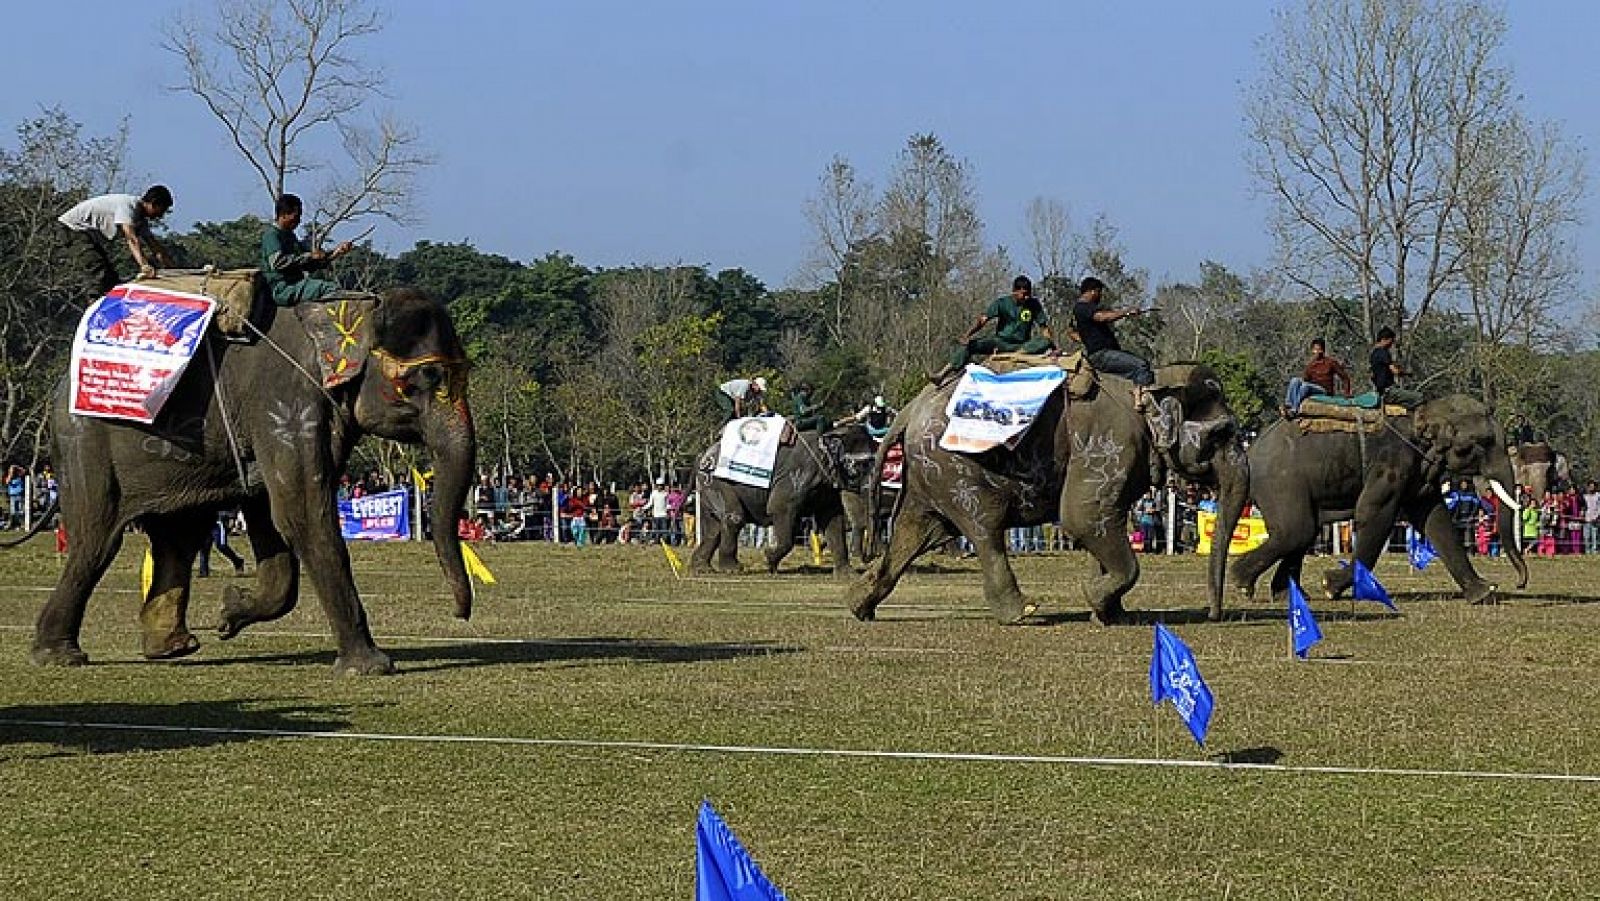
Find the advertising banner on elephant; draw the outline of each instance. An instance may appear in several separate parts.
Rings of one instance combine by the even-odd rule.
[[[148,424],[153,422],[179,381],[208,328],[215,309],[215,301],[207,297],[131,284],[119,285],[89,307],[81,319],[73,343],[70,364],[71,410],[77,415],[122,419]]]
[[[880,478],[880,484],[882,488],[899,490],[902,486],[902,477],[904,462],[904,444],[896,443],[889,447],[885,454],[883,466]]]
[[[1228,547],[1228,554],[1232,556],[1241,555],[1262,545],[1266,541],[1267,535],[1265,520],[1259,517],[1241,517],[1236,526]],[[1197,526],[1199,534],[1196,551],[1197,555],[1206,556],[1211,554],[1217,515],[1200,509],[1197,513]]]
[[[760,416],[736,419],[725,425],[721,438],[717,462],[713,473],[715,477],[760,488],[768,488],[787,420],[780,416]]]
[[[410,535],[409,500],[408,491],[401,489],[338,501],[342,533],[345,540],[406,540]]]
[[[1052,393],[1063,383],[1066,373],[1058,366],[1036,367],[1000,374],[976,364],[969,364],[946,405],[945,412],[948,422],[940,440],[940,447],[945,450],[964,453],[978,453],[1003,445],[1013,449],[1024,435]]]

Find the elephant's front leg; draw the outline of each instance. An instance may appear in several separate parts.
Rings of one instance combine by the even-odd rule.
[[[824,539],[828,549],[833,554],[833,575],[837,578],[846,578],[852,574],[846,516],[841,511],[833,514],[819,524],[823,527]]]
[[[231,584],[224,591],[222,611],[218,627],[219,638],[229,640],[251,624],[275,620],[287,614],[296,606],[299,595],[299,562],[282,535],[273,523],[269,503],[265,496],[246,502],[242,509],[252,550],[257,562],[256,581],[254,590]]]
[[[769,573],[776,573],[779,565],[794,547],[798,521],[798,516],[793,509],[782,507],[772,513],[771,541],[764,554],[765,561]]]
[[[298,448],[299,453],[288,453],[281,444],[262,456],[262,470],[268,485],[272,521],[296,557],[304,562],[332,629],[339,650],[334,666],[335,674],[393,674],[393,662],[374,644],[353,578],[348,550],[341,534],[334,493],[332,468],[321,446]]]
[[[848,589],[846,598],[853,615],[860,621],[873,621],[877,607],[892,591],[903,574],[915,559],[947,539],[948,533],[943,523],[930,511],[913,501],[905,505],[895,517],[887,549],[869,566],[864,574]]]
[[[1354,521],[1355,537],[1354,559],[1370,570],[1374,569],[1386,545],[1399,511],[1398,499],[1369,497],[1365,491],[1356,504]],[[1326,596],[1331,599],[1338,597],[1351,588],[1354,580],[1354,565],[1347,567],[1337,567],[1326,571],[1323,582]]]
[[[187,610],[190,598],[192,570],[196,556],[205,545],[216,520],[215,512],[188,512],[147,516],[145,522],[153,563],[152,583],[144,598],[139,617],[141,632],[141,653],[148,659],[173,659],[189,655],[200,649],[200,643],[187,626]]]
[[[1063,509],[1063,524],[1078,543],[1091,554],[1098,565],[1099,574],[1085,584],[1083,591],[1094,620],[1102,624],[1118,623],[1125,613],[1121,600],[1136,583],[1140,572],[1139,562],[1131,547],[1125,526],[1127,511],[1092,506]]]
[[[1454,580],[1462,590],[1468,602],[1477,605],[1498,603],[1497,586],[1481,577],[1475,570],[1465,552],[1449,510],[1434,497],[1425,497],[1407,508],[1407,518],[1415,525],[1421,522],[1425,534]]]

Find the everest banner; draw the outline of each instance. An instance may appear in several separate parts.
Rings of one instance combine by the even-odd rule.
[[[116,287],[88,308],[81,320],[73,342],[70,366],[72,413],[79,415],[130,420],[151,424],[176,386],[199,345],[214,313],[215,301],[203,296],[127,284]]]
[[[409,508],[409,493],[403,489],[338,501],[342,533],[345,540],[407,540],[410,536]]]

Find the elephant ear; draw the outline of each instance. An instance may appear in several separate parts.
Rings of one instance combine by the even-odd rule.
[[[1440,414],[1425,403],[1412,412],[1414,434],[1434,451],[1442,451],[1450,446],[1454,441],[1456,429],[1448,417]]]
[[[305,303],[294,308],[315,346],[322,383],[325,388],[332,388],[349,382],[360,374],[374,347],[373,314],[380,302],[376,297],[355,297],[323,303]]]

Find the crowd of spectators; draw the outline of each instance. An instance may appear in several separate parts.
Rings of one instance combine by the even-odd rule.
[[[468,499],[467,520],[488,539],[505,541],[528,540],[557,541],[579,545],[629,543],[682,545],[693,532],[693,511],[685,509],[687,495],[680,485],[658,478],[653,484],[638,482],[624,488],[611,484],[603,487],[595,481],[581,483],[558,479],[550,472],[541,478],[533,475],[499,478],[484,474]]]

